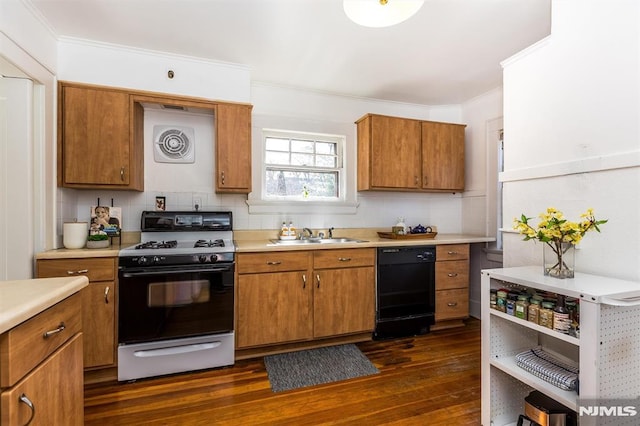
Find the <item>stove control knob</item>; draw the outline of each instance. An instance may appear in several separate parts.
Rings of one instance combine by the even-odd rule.
[[[156,264],[160,263],[160,257],[156,256],[154,256],[152,260],[153,265],[154,264]]]
[[[199,257],[198,258],[200,263],[206,263],[208,258],[207,257],[206,255],[199,255]]]
[[[211,261],[212,263],[216,263],[219,259],[218,255],[216,254],[212,254],[211,257]]]
[[[148,261],[148,259],[146,257],[142,256],[138,258],[138,264],[141,265],[146,265]]]

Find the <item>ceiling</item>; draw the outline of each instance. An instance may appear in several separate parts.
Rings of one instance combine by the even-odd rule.
[[[385,28],[369,28],[356,25],[346,17],[340,0],[30,0],[58,36],[85,39],[245,65],[250,68],[252,81],[353,96],[429,105],[457,104],[500,86],[502,81],[501,61],[548,35],[551,23],[551,0],[428,0],[416,15],[397,26]]]

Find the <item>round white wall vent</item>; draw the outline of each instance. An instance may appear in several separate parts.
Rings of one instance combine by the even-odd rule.
[[[159,163],[195,163],[195,133],[193,128],[177,126],[156,125],[153,129],[154,160]]]

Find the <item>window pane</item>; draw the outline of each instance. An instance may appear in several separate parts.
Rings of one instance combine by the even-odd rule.
[[[336,157],[334,156],[318,155],[316,157],[316,166],[321,167],[328,167],[335,168],[336,166]]]
[[[271,138],[267,137],[265,143],[265,149],[273,151],[289,151],[289,139]]]
[[[289,152],[283,152],[285,153],[280,152],[266,151],[265,154],[265,162],[268,164],[275,164],[288,165],[290,160],[289,159]]]
[[[314,151],[314,142],[312,141],[298,140],[291,140],[291,151],[293,152],[308,153],[313,153]]]
[[[329,197],[338,198],[338,187],[338,172],[308,172],[273,170],[267,170],[266,175],[266,193],[270,196],[284,196],[301,197],[305,186],[307,189],[310,197]]]
[[[292,153],[291,156],[291,165],[298,166],[314,166],[314,159],[312,154],[302,154]]]
[[[336,154],[336,143],[318,142],[316,144],[316,152],[319,154]]]

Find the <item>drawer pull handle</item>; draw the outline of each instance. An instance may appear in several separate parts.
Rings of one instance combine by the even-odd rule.
[[[456,273],[448,273],[448,277],[456,277],[459,275]]]
[[[80,269],[82,270],[73,271],[69,271],[68,269],[67,274],[70,275],[74,275],[87,274],[89,270],[87,269]]]
[[[456,251],[448,251],[447,253],[450,255],[456,255],[459,253]]]
[[[30,408],[31,412],[31,414],[25,426],[29,425],[32,421],[35,415],[35,408],[32,402],[24,393],[19,397],[19,401],[25,404]]]
[[[453,307],[457,306],[457,302],[450,302],[448,303],[447,304],[448,307]]]
[[[225,173],[223,170],[221,173],[221,182],[223,186],[225,183]]]
[[[61,332],[66,329],[64,322],[61,322],[57,328],[53,330],[47,331],[44,333],[43,334],[43,338],[48,338],[51,336]]]
[[[110,288],[108,285],[105,289],[104,298],[105,304],[109,304],[109,300],[108,296],[109,294]]]
[[[318,274],[316,275],[317,283],[317,288],[320,288],[320,275]]]
[[[347,262],[352,260],[352,258],[346,257],[340,257],[337,259],[341,262]]]
[[[126,181],[125,180],[125,168],[123,167],[121,167],[120,172],[120,177],[122,182]]]
[[[303,285],[303,289],[307,288],[306,287],[307,280],[306,278],[306,274],[304,274],[302,275]]]
[[[267,265],[279,265],[283,262],[279,261],[267,261]]]

